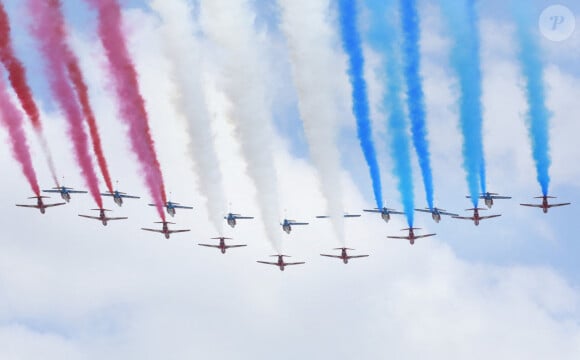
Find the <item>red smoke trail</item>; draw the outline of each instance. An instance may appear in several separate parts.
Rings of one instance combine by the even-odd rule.
[[[36,196],[40,196],[40,191],[36,175],[32,163],[30,153],[23,128],[23,118],[19,111],[11,101],[10,97],[6,91],[6,84],[0,74],[0,121],[8,130],[13,153],[16,160],[20,163],[22,170],[32,189]]]
[[[129,127],[129,137],[131,141],[133,151],[138,157],[142,171],[145,175],[147,185],[157,207],[160,217],[165,220],[163,205],[166,201],[166,195],[160,165],[155,151],[154,144],[148,122],[148,115],[145,108],[144,100],[139,91],[137,74],[133,63],[130,58],[122,31],[121,8],[116,0],[87,0],[98,12],[98,30],[100,38],[107,54],[109,65],[109,70],[114,80],[114,84],[120,104],[120,110],[122,117]]]
[[[88,89],[83,77],[76,58],[74,55],[68,65],[68,70],[70,78],[76,90],[85,118],[87,121],[93,145],[93,148],[100,168],[107,187],[110,192],[113,192],[113,188],[107,162],[102,147],[101,140],[95,117],[89,101]]]
[[[59,185],[51,153],[43,133],[39,112],[27,82],[26,72],[24,67],[20,61],[15,56],[11,40],[11,30],[8,16],[2,3],[0,3],[0,60],[4,65],[8,72],[8,78],[23,108],[31,122],[39,139],[47,160],[50,171],[54,181],[57,186]]]
[[[102,208],[102,199],[98,187],[98,180],[94,170],[89,151],[88,137],[83,128],[83,118],[74,91],[67,78],[65,66],[70,63],[74,56],[66,43],[64,18],[60,10],[60,0],[29,0],[28,4],[32,20],[30,28],[32,33],[37,39],[46,62],[46,72],[49,77],[52,90],[64,113],[69,125],[68,133],[73,142],[76,158],[90,192],[98,206]]]

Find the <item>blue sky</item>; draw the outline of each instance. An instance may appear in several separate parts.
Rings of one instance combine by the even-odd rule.
[[[525,108],[514,50],[513,27],[509,7],[502,1],[481,1],[484,138],[489,190],[513,196],[513,200],[499,201],[486,213],[503,213],[500,218],[485,221],[477,228],[472,223],[446,218],[436,225],[427,214],[415,214],[415,225],[438,236],[413,245],[385,240],[385,235],[397,235],[404,224],[402,217],[388,224],[368,214],[345,224],[347,244],[372,255],[368,260],[344,266],[316,258],[321,251],[338,246],[328,224],[311,219],[326,209],[301,117],[300,95],[292,70],[294,58],[316,56],[315,50],[326,51],[333,60],[327,74],[311,74],[337,86],[326,89],[336,101],[338,144],[341,156],[344,211],[358,212],[374,203],[368,172],[356,136],[345,72],[346,65],[333,5],[320,18],[333,30],[329,33],[308,22],[295,29],[298,39],[315,39],[325,46],[295,57],[281,23],[286,18],[280,7],[267,0],[217,1],[230,16],[255,13],[255,27],[242,29],[209,26],[217,17],[208,1],[196,1],[199,24],[205,36],[180,39],[197,44],[201,60],[191,67],[206,76],[203,83],[227,198],[232,210],[256,216],[257,220],[223,231],[248,247],[223,257],[192,245],[215,234],[208,224],[207,195],[199,192],[199,174],[193,174],[182,115],[172,101],[171,58],[163,53],[164,35],[164,19],[145,1],[122,1],[132,52],[151,117],[151,125],[167,182],[177,201],[194,204],[195,211],[177,214],[176,223],[193,229],[191,236],[165,242],[138,230],[156,218],[143,202],[148,200],[116,111],[116,99],[107,86],[107,75],[95,54],[100,54],[94,30],[96,20],[83,1],[64,1],[66,17],[74,33],[73,45],[87,77],[114,177],[123,189],[145,198],[112,210],[131,219],[105,228],[75,216],[93,206],[87,197],[75,197],[67,207],[42,216],[11,206],[30,194],[7,151],[0,152],[0,162],[10,175],[2,179],[3,192],[0,202],[6,204],[0,215],[12,224],[32,224],[25,229],[9,229],[0,246],[0,330],[0,344],[14,342],[14,353],[27,358],[24,344],[40,343],[53,358],[131,358],[169,354],[177,358],[194,355],[227,358],[236,353],[262,359],[270,351],[284,349],[281,358],[322,356],[328,348],[336,358],[352,358],[359,347],[364,355],[389,354],[402,359],[430,355],[436,358],[456,358],[482,348],[482,356],[545,354],[558,347],[565,359],[580,353],[568,339],[578,339],[580,274],[577,211],[580,195],[576,120],[580,67],[577,62],[579,30],[566,42],[554,43],[540,38],[546,72],[548,105],[552,111],[552,194],[573,205],[544,213],[518,205],[541,193],[536,180],[522,114]],[[275,128],[269,138],[276,169],[280,219],[286,214],[312,223],[288,236],[279,231],[285,251],[308,264],[282,273],[253,263],[273,252],[264,231],[254,183],[249,175],[235,128],[241,105],[227,99],[229,80],[222,69],[229,62],[228,49],[243,34],[251,34],[250,50],[264,54],[255,65],[262,70],[247,87],[264,86],[268,99],[250,99],[266,108]],[[419,1],[422,31],[422,63],[433,164],[435,205],[459,213],[470,206],[461,157],[454,78],[448,59],[449,43],[437,1]],[[17,55],[25,64],[33,91],[42,106],[48,136],[57,158],[57,166],[72,186],[83,187],[65,136],[62,119],[49,93],[43,64],[26,29],[26,16],[21,1],[4,1],[11,18]],[[373,75],[380,63],[375,52],[364,42],[367,81],[386,206],[402,208],[392,174],[393,160],[380,108],[381,78]],[[426,329],[460,321],[455,315],[467,319],[446,340],[434,334],[417,339],[412,321],[423,321]],[[537,342],[540,350],[524,346],[517,334],[533,330],[534,321],[543,325],[547,336]],[[511,319],[514,353],[499,351],[510,347],[490,334],[501,326],[504,317]],[[49,175],[32,136],[30,140],[42,187],[49,187]],[[416,156],[412,156],[416,207],[423,207],[424,194]],[[308,9],[308,0],[281,0],[287,8]],[[573,1],[561,1],[577,15],[580,9]],[[175,338],[158,335],[158,328],[170,329]],[[552,2],[539,0],[532,3],[539,11]],[[218,44],[219,36],[232,38],[231,44]],[[541,328],[529,338],[541,339]],[[216,343],[219,333],[229,341]],[[153,8],[164,8],[158,0]],[[268,344],[255,345],[258,338]]]

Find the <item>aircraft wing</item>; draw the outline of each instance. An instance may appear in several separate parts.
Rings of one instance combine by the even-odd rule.
[[[68,190],[68,193],[75,193],[79,194],[84,193],[88,193],[88,191],[76,190]]]
[[[302,222],[290,222],[290,225],[307,225],[310,223]]]
[[[305,264],[305,262],[291,262],[289,263],[284,263],[285,266],[292,265],[298,265]]]
[[[437,234],[426,234],[424,235],[417,235],[416,234],[415,239],[424,238],[434,236]]]
[[[336,255],[320,254],[322,256],[334,258],[338,258],[340,259],[343,257]]]
[[[456,216],[452,216],[452,218],[460,219],[469,220],[474,220],[474,217],[468,217]]]
[[[17,204],[15,205],[19,207],[34,208],[39,208],[38,205],[26,205]]]
[[[439,211],[439,213],[443,215],[454,216],[460,216],[457,214],[444,211]]]
[[[486,219],[493,218],[501,216],[501,214],[496,214],[498,215],[481,216],[480,215],[480,219]]]
[[[362,215],[358,214],[346,214],[342,217],[349,218],[359,217]]]
[[[47,204],[44,205],[45,208],[59,206],[67,204],[64,202],[61,203]]]
[[[432,213],[432,211],[427,209],[415,209],[415,211],[423,212],[428,213]],[[439,212],[442,213],[444,212]]]
[[[407,236],[387,236],[387,238],[396,239],[402,239],[409,240],[409,237]]]
[[[120,197],[124,198],[135,199],[140,199],[140,197],[131,195],[121,194],[120,193]]]
[[[235,219],[254,219],[254,217],[242,216],[235,216]]]
[[[555,207],[569,205],[572,203],[561,203],[559,204],[549,204],[549,207]]]
[[[167,232],[171,234],[175,233],[179,233],[192,231],[190,229],[186,229],[184,230],[170,230]]]
[[[267,264],[271,265],[278,266],[278,263],[273,262],[257,261],[259,263],[263,264]]]
[[[353,258],[358,258],[367,257],[370,255],[356,255],[352,256],[348,256],[346,257],[350,259]]]
[[[363,209],[364,212],[370,212],[377,213],[381,213],[381,210],[373,209]]]
[[[197,244],[200,246],[215,248],[219,248],[218,249],[221,247],[217,245],[203,244]]]
[[[519,204],[522,206],[535,207],[541,208],[544,206],[537,204]]]
[[[164,233],[164,231],[162,230],[157,229],[141,228],[143,230],[147,231],[160,233]]]
[[[397,211],[393,211],[389,210],[389,213],[392,214],[404,214],[403,212]]]
[[[107,217],[106,219],[107,221],[114,220],[124,220],[129,218],[127,217]]]
[[[193,209],[193,207],[187,206],[177,205],[172,206],[175,208],[184,209]]]
[[[43,192],[50,193],[61,193],[61,191],[59,190],[53,189],[55,190],[42,190]],[[68,191],[71,192],[73,191]]]
[[[78,216],[91,219],[100,220],[102,219],[99,217],[91,216],[87,215],[83,215],[79,214]]]
[[[226,249],[230,248],[245,247],[248,245],[242,244],[240,245],[226,245],[225,247]]]
[[[492,195],[491,197],[494,199],[511,199],[511,197],[507,196]]]

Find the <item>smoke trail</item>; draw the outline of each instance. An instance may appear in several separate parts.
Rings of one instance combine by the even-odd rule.
[[[40,190],[34,168],[32,162],[26,138],[23,127],[23,119],[19,111],[11,101],[9,95],[6,90],[6,84],[4,83],[3,76],[0,76],[0,122],[5,126],[8,131],[14,157],[20,164],[22,171],[35,195],[40,196]]]
[[[338,130],[335,120],[341,116],[337,113],[336,100],[336,87],[335,74],[329,65],[336,61],[333,46],[333,32],[327,18],[327,12],[330,6],[328,1],[313,1],[279,0],[282,11],[282,27],[290,50],[293,79],[299,95],[298,104],[312,159],[319,175],[321,191],[325,198],[335,233],[341,243],[345,243],[342,196],[340,154],[337,145]]]
[[[113,193],[113,187],[108,167],[108,165],[103,152],[99,131],[93,111],[90,104],[88,93],[88,89],[79,66],[77,58],[73,55],[67,64],[69,76],[75,88],[82,111],[87,122],[93,145],[93,149],[96,156],[99,167],[108,190]]]
[[[63,110],[69,126],[68,132],[73,142],[76,158],[90,192],[98,206],[102,208],[102,199],[98,187],[98,180],[94,170],[89,151],[88,137],[83,128],[83,119],[73,89],[68,81],[65,67],[74,56],[66,44],[64,19],[60,7],[60,1],[28,0],[30,15],[32,19],[31,26],[32,33],[36,38],[46,61],[46,72],[50,80],[50,84],[55,97]]]
[[[237,121],[236,130],[247,165],[247,171],[257,190],[257,199],[268,239],[276,251],[280,252],[279,206],[276,171],[272,155],[271,140],[273,134],[266,87],[263,74],[264,58],[260,53],[261,48],[255,44],[259,39],[253,28],[254,15],[251,13],[249,1],[208,0],[200,2],[204,30],[208,36],[227,51],[228,59],[222,69],[224,79],[225,91],[233,105],[232,115]]]
[[[543,68],[540,55],[540,50],[536,39],[538,36],[533,30],[535,25],[533,16],[529,12],[518,10],[515,14],[517,25],[517,37],[519,44],[518,58],[520,62],[525,83],[525,92],[528,104],[528,110],[526,118],[532,147],[532,153],[536,169],[538,182],[541,187],[543,195],[548,195],[549,184],[550,182],[549,170],[551,163],[549,151],[549,120],[551,115],[545,104],[543,77]]]
[[[380,172],[376,156],[376,152],[372,138],[372,130],[369,115],[369,109],[366,85],[364,78],[364,59],[361,44],[360,35],[357,28],[357,24],[358,12],[355,0],[339,0],[339,8],[340,28],[342,39],[343,47],[349,58],[349,75],[352,88],[353,112],[356,118],[358,135],[361,147],[370,172],[375,200],[377,207],[382,208],[383,204]]]
[[[419,18],[417,7],[416,0],[399,0],[401,13],[400,13],[403,37],[404,73],[407,89],[407,105],[411,122],[411,129],[414,147],[418,158],[423,180],[427,203],[430,209],[433,209],[433,185],[432,172],[430,160],[429,143],[427,137],[426,116],[424,94],[422,84],[422,79],[420,74],[421,58],[419,41],[420,37]]]
[[[178,93],[176,101],[179,112],[185,115],[187,119],[187,126],[190,137],[190,154],[194,161],[194,172],[198,178],[202,194],[206,196],[210,219],[216,230],[221,232],[223,227],[223,211],[225,207],[224,191],[222,176],[218,163],[218,158],[211,129],[211,119],[207,109],[200,70],[201,62],[199,55],[201,51],[196,40],[192,38],[198,28],[191,18],[192,10],[186,1],[180,0],[169,2],[162,0],[155,0],[150,4],[161,16],[164,22],[164,34],[167,55],[173,66],[173,81],[177,84]],[[192,72],[192,68],[198,69]]]
[[[107,55],[109,69],[114,81],[114,85],[119,101],[121,115],[128,126],[128,136],[131,142],[133,152],[137,155],[150,193],[156,205],[159,216],[165,221],[165,214],[162,207],[167,201],[161,168],[154,147],[154,143],[148,123],[148,116],[143,98],[139,91],[138,76],[128,51],[122,31],[121,8],[116,0],[87,0],[98,12],[98,33]]]
[[[457,75],[460,94],[459,99],[460,127],[463,134],[463,165],[465,170],[470,196],[473,206],[477,206],[480,188],[484,188],[480,181],[485,178],[485,167],[482,136],[481,81],[481,75],[479,51],[479,38],[476,27],[478,19],[475,7],[475,0],[463,0],[459,1],[442,0],[441,4],[447,17],[449,31],[453,41],[451,52],[451,64]]]
[[[8,16],[5,10],[3,3],[0,2],[0,60],[6,68],[8,72],[8,78],[23,108],[32,124],[40,143],[52,176],[54,182],[58,187],[59,183],[51,153],[47,142],[44,136],[38,109],[35,102],[27,81],[26,71],[23,65],[15,55],[12,44],[11,37],[11,29]]]
[[[383,102],[383,111],[388,111],[388,125],[391,147],[391,152],[394,162],[393,172],[398,181],[398,189],[401,195],[404,210],[409,227],[413,227],[414,219],[414,197],[410,150],[408,127],[401,97],[402,89],[402,80],[400,74],[401,67],[400,53],[397,48],[398,40],[394,24],[389,22],[387,15],[395,12],[396,8],[393,0],[367,0],[370,18],[370,27],[368,36],[371,46],[382,55],[382,65],[384,69],[381,73],[381,81],[386,87]]]

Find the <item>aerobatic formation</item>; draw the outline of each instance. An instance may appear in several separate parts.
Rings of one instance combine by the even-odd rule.
[[[449,66],[456,77],[458,123],[462,138],[462,162],[470,205],[465,216],[435,206],[433,173],[427,128],[426,93],[421,75],[420,14],[416,0],[321,0],[301,4],[292,0],[279,0],[280,28],[285,39],[305,137],[327,207],[316,219],[329,219],[340,245],[336,254],[319,254],[344,262],[369,256],[351,254],[352,249],[345,246],[344,221],[362,215],[344,213],[340,175],[339,131],[332,125],[340,115],[334,104],[334,75],[328,64],[332,59],[322,49],[339,44],[344,54],[344,73],[348,82],[353,124],[371,185],[366,193],[375,203],[364,211],[388,223],[393,215],[403,216],[407,224],[403,235],[388,234],[387,238],[406,240],[412,245],[417,241],[437,234],[420,232],[415,225],[415,212],[430,214],[436,224],[445,217],[472,221],[476,227],[482,221],[503,215],[480,213],[493,207],[495,200],[508,200],[512,198],[488,191],[483,127],[484,119],[478,7],[475,0],[439,0],[449,39]],[[197,245],[218,249],[223,255],[230,249],[248,246],[231,242],[232,238],[223,236],[224,224],[234,228],[245,221],[261,221],[273,250],[275,261],[256,261],[284,270],[287,266],[305,264],[301,261],[289,262],[282,253],[285,233],[308,231],[309,219],[279,219],[278,186],[271,141],[273,112],[268,108],[268,89],[255,78],[263,71],[260,63],[262,56],[255,46],[259,32],[253,28],[252,2],[221,0],[200,1],[199,11],[208,13],[211,20],[198,24],[192,8],[186,0],[165,1],[151,0],[151,6],[168,25],[163,32],[179,97],[174,104],[185,117],[197,184],[205,197],[210,221],[218,236],[210,239],[219,241]],[[70,40],[62,0],[26,0],[23,6],[32,19],[25,25],[42,57],[45,80],[67,127],[66,132],[87,190],[77,190],[59,183],[55,164],[43,126],[40,110],[29,83],[26,66],[18,58],[14,49],[13,20],[0,0],[0,60],[3,69],[0,83],[0,123],[8,134],[11,151],[32,191],[32,201],[15,206],[38,209],[43,215],[48,208],[66,205],[77,194],[91,194],[95,213],[77,215],[106,225],[129,217],[109,216],[102,197],[109,198],[120,208],[125,200],[138,201],[141,197],[114,189],[107,160],[107,153],[89,94],[90,87]],[[102,47],[111,90],[141,175],[160,220],[155,227],[141,230],[162,234],[166,238],[191,229],[177,229],[166,219],[195,209],[170,200],[166,193],[165,181],[149,121],[153,115],[148,111],[123,25],[123,13],[118,0],[85,0],[96,16],[95,39]],[[201,36],[222,46],[227,60],[216,65],[225,81],[217,83],[229,98],[236,132],[249,177],[256,187],[257,216],[224,211],[224,186],[221,172],[217,166],[219,151],[210,127],[212,119],[201,73],[204,55],[194,42],[188,43],[184,35]],[[571,205],[567,202],[555,202],[549,194],[550,177],[549,114],[546,104],[540,48],[531,32],[534,24],[532,15],[523,12],[516,15],[517,59],[521,68],[527,107],[526,122],[537,179],[541,193],[537,202],[519,204],[526,207],[536,207],[547,213],[550,208]],[[385,207],[379,159],[385,151],[374,144],[376,123],[384,123],[393,157],[392,175],[402,202],[401,211]],[[43,151],[53,184],[41,191],[26,132],[27,117]],[[377,58],[381,114],[371,112],[371,91],[377,90],[367,84],[365,50],[367,42]],[[413,184],[413,158],[411,149],[415,150],[425,193],[426,207],[416,205]],[[238,42],[229,37],[220,23],[227,23],[239,29]],[[48,202],[42,192],[61,196],[63,202]],[[365,28],[359,23],[363,8],[369,11]],[[334,12],[332,17],[321,17],[324,11]],[[309,36],[297,35],[297,26]],[[99,191],[101,180],[106,190]],[[488,209],[478,206],[482,201]],[[316,55],[308,56],[316,48]]]

